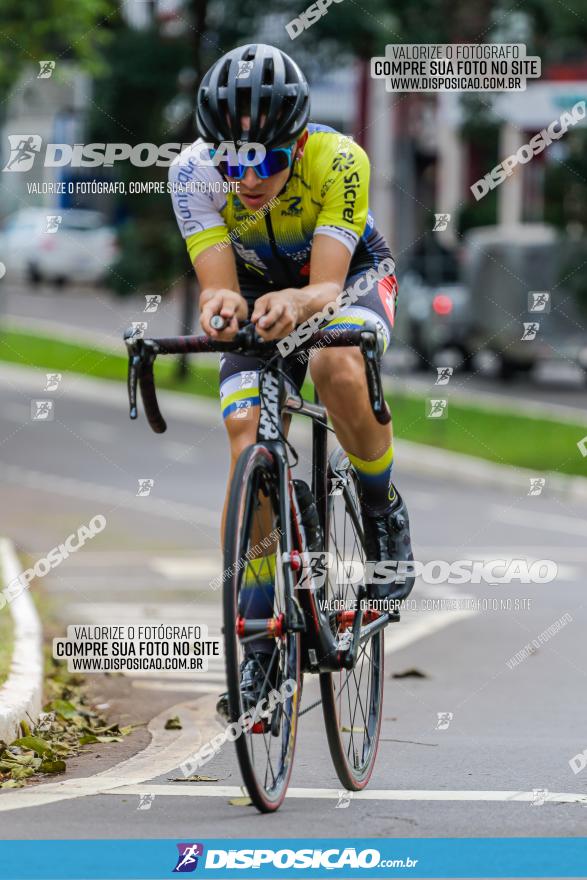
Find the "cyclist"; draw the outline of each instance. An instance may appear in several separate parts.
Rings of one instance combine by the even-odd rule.
[[[251,319],[263,340],[279,340],[335,299],[341,291],[359,281],[360,294],[354,303],[344,306],[323,326],[356,328],[371,320],[378,326],[388,346],[393,328],[397,288],[395,276],[388,271],[366,284],[365,274],[381,265],[393,268],[390,251],[368,211],[369,161],[364,151],[351,139],[324,125],[309,123],[310,100],[308,83],[296,63],[280,49],[265,44],[252,44],[233,49],[218,60],[205,75],[197,94],[197,125],[201,138],[179,155],[170,169],[174,210],[200,285],[200,319],[203,330],[216,340],[230,340],[237,332],[239,320]],[[324,348],[311,353],[310,373],[339,440],[354,467],[360,483],[367,560],[412,560],[407,509],[391,479],[393,456],[391,427],[378,424],[371,410],[361,353],[355,348]],[[257,359],[225,353],[220,361],[220,397],[231,453],[229,484],[240,452],[256,440],[259,397]],[[244,617],[273,617],[273,578],[275,558],[266,556],[250,561],[254,579],[245,581],[242,594],[247,597]],[[241,688],[249,706],[257,703],[267,675],[274,642],[260,638],[249,644],[241,675]],[[208,159],[224,141],[239,146],[259,143],[267,150],[264,159],[256,166],[233,164],[228,153],[218,152],[219,165],[201,164],[202,143],[213,145]],[[308,363],[293,352],[283,363],[292,389],[300,390]],[[412,589],[414,577],[388,584],[383,594],[371,591],[370,597],[402,600]],[[210,320],[219,315],[226,321],[224,330],[214,330]],[[227,699],[223,697],[218,708],[226,713]]]

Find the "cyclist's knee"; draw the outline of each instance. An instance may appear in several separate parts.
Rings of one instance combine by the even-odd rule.
[[[315,353],[310,362],[310,372],[321,399],[327,407],[331,409],[348,406],[352,400],[355,406],[357,397],[364,393],[365,385],[364,366],[362,356],[357,349],[324,349]]]
[[[227,417],[224,422],[228,435],[231,453],[232,458],[237,457],[248,446],[255,443],[256,437],[259,414],[259,406],[251,406],[246,410],[236,411],[236,413]],[[239,415],[239,412],[246,412],[246,417]]]

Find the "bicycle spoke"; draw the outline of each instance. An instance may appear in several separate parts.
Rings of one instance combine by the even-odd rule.
[[[354,667],[331,676],[331,714],[336,720],[337,738],[333,741],[340,760],[347,766],[344,774],[338,773],[342,781],[349,776],[352,781],[368,777],[374,758],[381,707],[382,669],[380,659],[383,644],[381,633],[377,633],[366,642],[359,645]],[[364,585],[364,579],[354,582],[354,568],[357,563],[365,564],[365,556],[359,510],[358,491],[354,475],[351,468],[343,495],[332,500],[330,509],[329,548],[336,562],[337,578],[332,577],[326,582],[330,599],[341,598],[345,607],[359,613],[359,592]],[[333,616],[333,631],[338,636],[350,627],[348,621]]]

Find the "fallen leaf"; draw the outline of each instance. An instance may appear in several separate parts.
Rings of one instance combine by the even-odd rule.
[[[178,716],[173,717],[168,719],[164,725],[164,729],[169,730],[178,730],[182,729],[182,725]]]
[[[19,780],[24,779],[33,775],[35,771],[32,767],[22,766],[15,766],[11,772],[11,776],[13,780]]]
[[[242,797],[236,797],[229,800],[229,806],[249,806],[253,804],[250,798],[246,796]]]
[[[42,761],[40,769],[42,773],[50,773],[52,774],[64,772],[66,769],[66,764],[64,760],[58,759],[48,759]]]
[[[393,673],[391,677],[395,679],[411,678],[421,678],[425,679],[428,678],[428,675],[415,668],[411,668],[401,672]]]
[[[80,745],[85,745],[93,743],[104,743],[123,742],[123,736],[110,735],[98,735],[91,733],[90,734],[86,734],[80,737],[78,741]]]
[[[44,707],[47,712],[53,712],[68,720],[74,719],[79,713],[77,708],[69,701],[61,699],[54,699]]]
[[[220,781],[220,777],[215,777],[195,774],[190,776],[184,777],[174,777],[170,779],[170,781],[177,782],[215,782]]]
[[[52,754],[52,748],[50,744],[40,737],[32,735],[28,735],[14,741],[13,745],[19,746],[26,749],[32,750],[41,756],[45,754]]]

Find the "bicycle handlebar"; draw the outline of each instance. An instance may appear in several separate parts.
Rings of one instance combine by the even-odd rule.
[[[265,341],[256,334],[254,325],[249,322],[244,324],[231,341],[216,341],[207,336],[185,336],[150,339],[135,336],[131,327],[125,331],[124,338],[129,355],[128,376],[127,380],[131,420],[138,417],[136,390],[138,382],[147,420],[154,433],[164,433],[167,427],[158,404],[153,369],[156,356],[163,354],[222,352],[235,352],[250,356],[266,356],[278,353],[276,341]],[[320,330],[314,332],[311,337],[299,346],[299,350],[306,350],[316,345],[332,347],[358,346],[364,358],[369,397],[374,415],[380,424],[388,424],[392,417],[384,398],[379,365],[384,341],[374,325],[368,321],[362,329],[338,331]]]

